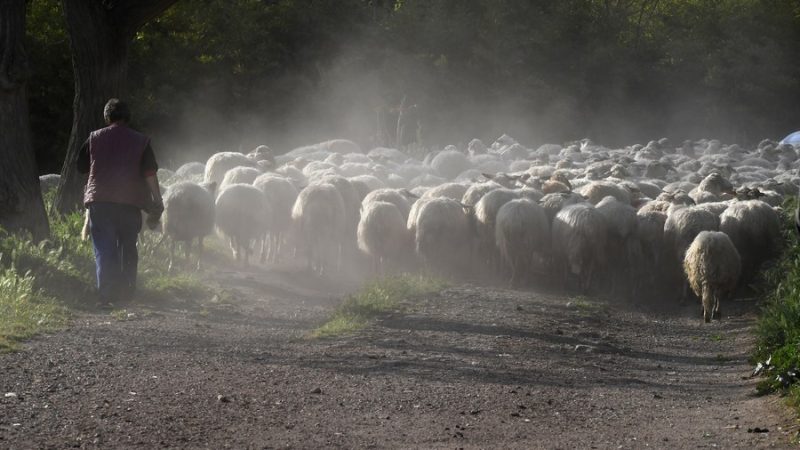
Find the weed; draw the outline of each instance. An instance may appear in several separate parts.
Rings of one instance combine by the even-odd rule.
[[[398,308],[401,302],[416,296],[437,292],[443,289],[446,285],[440,280],[426,277],[407,275],[400,275],[381,279],[368,283],[358,292],[348,297],[344,301],[334,312],[331,318],[313,333],[313,337],[327,337],[351,333],[363,328],[375,317]]]

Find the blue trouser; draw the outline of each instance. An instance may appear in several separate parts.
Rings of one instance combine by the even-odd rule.
[[[96,260],[96,267],[97,287],[101,300],[110,301],[122,295],[132,295],[135,288],[138,265],[137,238],[142,224],[141,214],[138,208],[134,206],[114,203],[98,202],[88,204],[90,224],[90,229]]]

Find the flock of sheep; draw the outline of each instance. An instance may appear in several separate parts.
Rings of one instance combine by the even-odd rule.
[[[278,156],[262,145],[249,153],[219,152],[204,163],[187,163],[173,172],[161,170],[158,177],[166,187],[163,231],[173,241],[200,242],[215,229],[229,239],[235,259],[246,262],[259,244],[261,261],[304,255],[309,268],[319,273],[336,272],[345,264],[358,265],[369,257],[378,273],[422,267],[442,274],[472,277],[499,276],[521,286],[536,276],[552,277],[563,285],[620,295],[643,295],[654,290],[674,292],[676,297],[686,298],[689,286],[702,301],[705,322],[719,316],[719,303],[752,278],[763,264],[779,255],[783,241],[779,208],[785,197],[798,195],[800,158],[794,147],[764,140],[752,151],[710,139],[673,146],[666,139],[612,150],[584,140],[563,146],[547,144],[531,150],[505,135],[487,147],[476,138],[465,148],[450,146],[419,159],[392,148],[377,148],[365,153],[352,141],[335,140],[296,149]]]

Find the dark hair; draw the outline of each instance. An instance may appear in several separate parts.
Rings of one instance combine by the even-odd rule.
[[[108,124],[120,121],[130,122],[130,111],[126,103],[116,98],[111,98],[106,104],[104,108],[104,118]]]

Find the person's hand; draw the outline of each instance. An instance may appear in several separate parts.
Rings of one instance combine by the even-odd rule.
[[[163,214],[164,208],[163,201],[159,198],[158,200],[153,202],[148,208],[147,213],[146,224],[150,230],[154,230],[158,225],[160,221],[161,215]]]

